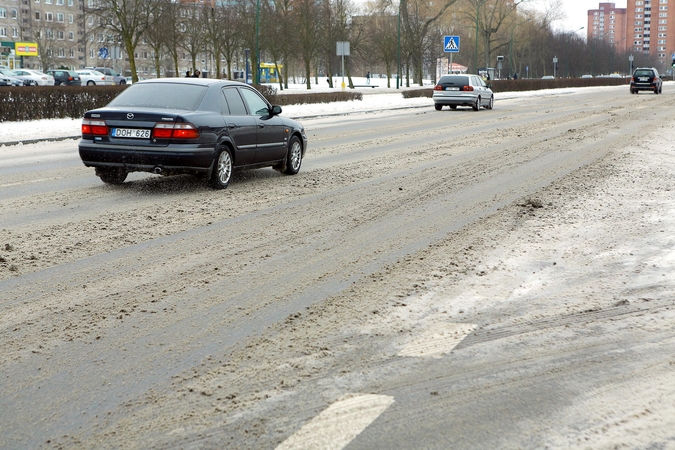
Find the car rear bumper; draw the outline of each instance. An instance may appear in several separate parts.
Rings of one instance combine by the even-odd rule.
[[[434,94],[432,98],[434,103],[442,105],[470,106],[475,104],[477,99],[478,95],[474,94],[463,94],[447,95],[449,94],[442,95]]]
[[[94,144],[90,141],[82,140],[78,147],[80,156],[85,166],[90,167],[114,167],[121,168],[128,172],[158,172],[157,168],[161,169],[161,172],[169,172],[178,173],[183,172],[208,171],[215,157],[215,150],[211,148],[201,148],[196,146],[164,147],[156,148]]]

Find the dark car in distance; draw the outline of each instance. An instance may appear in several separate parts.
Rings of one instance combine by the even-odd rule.
[[[78,146],[81,159],[86,167],[93,167],[103,182],[111,184],[122,184],[130,172],[147,172],[164,175],[185,174],[202,174],[214,188],[223,189],[229,184],[234,169],[271,167],[290,175],[298,174],[307,146],[307,136],[301,124],[293,120],[280,116],[281,107],[271,105],[257,90],[241,82],[202,78],[163,78],[142,81],[131,85],[104,107],[86,112],[82,122],[82,137]]]
[[[77,72],[64,69],[45,70],[45,73],[54,77],[54,86],[81,86],[81,80],[79,75]]]
[[[630,82],[630,90],[631,94],[636,94],[640,91],[644,90],[653,92],[656,94],[662,93],[662,81],[656,68],[636,68]]]

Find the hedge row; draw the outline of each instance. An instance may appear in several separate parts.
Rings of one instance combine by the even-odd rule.
[[[79,87],[60,86],[56,87],[0,87],[0,122],[58,118],[80,118],[88,110],[104,106],[128,86],[85,86]],[[594,78],[592,79],[565,79],[545,80],[537,79],[515,80],[496,80],[491,82],[493,91],[498,92],[526,91],[570,87],[605,86],[628,84],[628,78]],[[279,105],[326,103],[356,100],[363,100],[360,92],[337,90],[330,92],[310,93],[279,94],[276,88],[268,85],[255,86],[272,104]],[[402,90],[403,98],[432,97],[432,88]]]
[[[59,86],[55,87],[40,86],[36,87],[0,87],[0,122],[60,118],[81,118],[86,111],[104,106],[128,86]],[[338,91],[326,93],[308,93],[281,95],[277,95],[277,89],[270,86],[264,85],[257,87],[270,103],[277,105],[327,103],[362,99],[362,94],[358,92],[350,92]]]
[[[507,92],[530,91],[559,88],[607,86],[625,85],[629,83],[630,78],[569,78],[571,79],[562,78],[553,80],[533,79],[505,80],[500,80],[488,81],[492,86],[493,92]],[[433,88],[424,88],[408,90],[403,91],[404,98],[427,97],[432,97]]]

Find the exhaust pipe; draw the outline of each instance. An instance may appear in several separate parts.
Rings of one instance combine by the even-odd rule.
[[[154,168],[154,173],[157,174],[161,174],[163,170],[161,167],[158,166]]]

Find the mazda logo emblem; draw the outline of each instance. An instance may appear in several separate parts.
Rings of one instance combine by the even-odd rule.
[[[126,117],[130,120],[134,118],[134,114],[132,113],[128,113]]]

